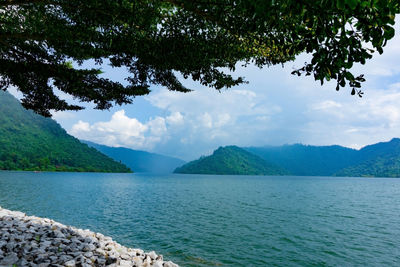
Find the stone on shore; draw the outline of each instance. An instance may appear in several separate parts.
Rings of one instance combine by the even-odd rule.
[[[170,261],[164,261],[162,255],[158,255],[153,251],[146,253],[140,249],[134,249],[125,247],[115,242],[109,237],[86,230],[79,229],[61,224],[49,219],[32,216],[28,216],[21,212],[4,209],[0,207],[0,266],[38,266],[43,267],[52,266],[81,267],[98,266],[122,266],[131,267],[136,266],[179,267]]]

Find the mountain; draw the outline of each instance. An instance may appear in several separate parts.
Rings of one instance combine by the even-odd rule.
[[[115,161],[103,154],[81,142],[77,139],[67,134],[65,130],[56,122],[52,119],[43,117],[29,110],[24,109],[18,100],[8,93],[0,90],[0,169],[5,170],[30,170],[53,171],[72,171],[105,172],[130,172],[129,168]]]
[[[348,167],[341,170],[336,173],[337,176],[355,176],[362,177],[360,176],[383,177],[400,177],[400,138],[395,138],[388,142],[383,142],[372,145],[367,146],[359,150],[359,158],[360,163]]]
[[[204,156],[197,160],[188,163],[176,169],[173,173],[200,174],[219,174],[242,175],[282,175],[287,173],[285,170],[266,161],[255,155],[248,152],[247,151],[236,146],[227,146],[225,147],[221,147],[214,151],[212,155],[204,157]]]
[[[400,139],[395,138],[388,142],[383,142],[366,146],[359,150],[338,146],[311,146],[298,144],[292,145],[261,147],[248,147],[244,149],[270,162],[288,170],[292,175],[301,175],[340,176],[359,177],[363,176],[386,177],[400,177]]]
[[[118,147],[110,147],[94,143],[87,141],[82,141],[90,146],[95,148],[115,160],[122,162],[136,172],[164,173],[172,173],[174,169],[183,164],[186,162],[177,158],[162,155],[138,150],[134,150],[126,148]]]
[[[314,146],[298,144],[292,145],[257,147],[246,147],[245,150],[258,156],[265,160],[281,167],[287,170],[294,175],[315,176],[313,175],[329,176],[334,174],[340,170],[360,162],[359,151],[352,149],[336,145],[332,146]]]

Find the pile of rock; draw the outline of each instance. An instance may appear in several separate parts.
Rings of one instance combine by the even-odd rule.
[[[111,239],[99,233],[95,233],[88,230],[83,230],[61,224],[49,219],[42,218],[31,216],[27,216],[23,213],[0,208],[0,266],[38,266],[42,267],[51,266],[65,266],[69,267],[78,266],[86,267],[93,266],[124,266],[128,267],[135,266],[177,267],[177,265],[169,261],[163,261],[162,255],[157,255],[154,251],[147,253],[140,249],[133,249],[122,246]]]

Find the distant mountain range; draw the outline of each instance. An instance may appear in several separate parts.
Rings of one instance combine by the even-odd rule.
[[[83,144],[77,139],[67,134],[66,132],[58,123],[51,119],[43,117],[29,110],[24,109],[18,100],[8,93],[0,90],[0,170],[24,170],[47,171],[74,171],[97,172],[130,172],[130,169],[124,165],[113,160],[95,149]]]
[[[326,176],[330,176],[342,169],[358,163],[358,151],[354,149],[338,146],[313,146],[307,145],[296,144],[292,145],[276,146],[254,147],[246,147],[244,149],[262,158],[267,161],[286,169],[290,173],[294,175],[299,175],[312,176],[317,175]]]
[[[359,157],[358,163],[347,167],[341,170],[336,173],[337,176],[360,176],[383,177],[400,177],[400,138],[395,138],[388,142],[383,142],[372,145],[367,146],[359,150]]]
[[[242,149],[230,146],[218,148],[211,156],[201,158],[191,162],[175,170],[176,173],[222,174],[234,174],[238,173],[251,175],[260,174],[266,174],[270,175],[283,174],[311,176],[343,176],[360,177],[364,176],[369,177],[400,177],[400,139],[395,138],[388,142],[383,142],[367,146],[359,150],[352,149],[340,146],[313,146],[297,144],[293,145],[257,147],[247,147]],[[248,161],[258,162],[255,165]],[[271,169],[270,166],[275,166],[275,169]]]
[[[148,152],[144,151],[136,150],[120,147],[111,147],[97,144],[92,142],[86,141],[81,141],[96,149],[117,161],[121,162],[125,164],[135,172],[160,173],[172,173],[174,169],[186,163],[186,162],[180,159],[176,158]]]
[[[313,146],[297,144],[293,145],[237,148],[237,146],[220,147],[211,155],[185,164],[183,160],[158,154],[124,148],[109,147],[85,141],[88,144],[83,144],[77,139],[67,134],[58,123],[51,119],[43,117],[23,108],[18,100],[8,93],[0,90],[0,170],[74,171],[107,172],[129,172],[130,168],[137,172],[168,173],[174,171],[178,173],[257,175],[266,175],[349,176],[400,177],[400,139],[395,138],[388,142],[383,142],[367,146],[359,150],[338,146]]]
[[[175,173],[198,174],[218,174],[241,175],[280,175],[287,174],[287,171],[273,164],[269,163],[261,158],[236,146],[228,146],[226,147],[221,147],[214,151],[212,155],[206,157],[202,157],[199,159],[188,163],[178,168],[174,171]]]

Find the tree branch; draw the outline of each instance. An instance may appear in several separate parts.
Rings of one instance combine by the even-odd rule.
[[[35,4],[42,3],[46,4],[55,3],[55,1],[47,0],[3,0],[1,1],[0,2],[0,6],[11,6],[20,5]]]

